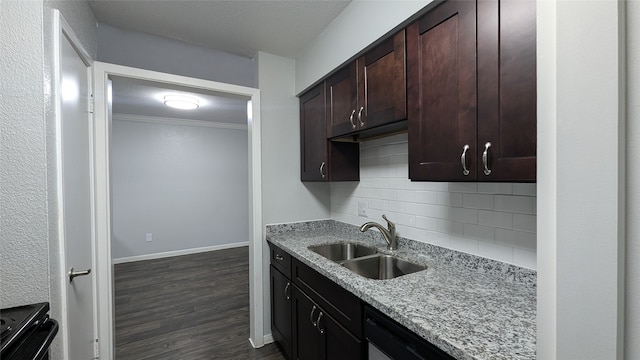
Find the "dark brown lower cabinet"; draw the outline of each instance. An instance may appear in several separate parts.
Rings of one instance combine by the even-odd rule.
[[[453,359],[430,343],[383,314],[367,305],[360,299],[339,285],[281,249],[270,243],[271,253],[270,277],[271,281],[271,323],[274,340],[278,343],[288,359],[301,360],[365,360],[368,355],[368,340],[377,347],[384,350],[388,355],[397,360],[414,359],[451,360]]]
[[[293,345],[292,340],[292,296],[293,286],[289,280],[272,265],[270,268],[271,312],[271,328],[274,339],[280,346],[287,358],[291,358]]]
[[[362,331],[362,301],[346,290],[272,244],[269,244],[271,251],[270,282],[271,300],[271,326],[274,339],[279,345],[288,359],[313,360],[364,360],[367,355],[366,344]]]
[[[316,304],[298,288],[294,287],[293,292],[293,344],[294,360],[342,360],[365,359],[364,342],[356,338],[347,330],[341,326],[322,308]]]

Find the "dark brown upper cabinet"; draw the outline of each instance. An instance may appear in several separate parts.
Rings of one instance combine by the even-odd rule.
[[[478,146],[476,154],[479,158],[478,180],[489,181],[536,181],[536,161],[537,121],[536,102],[537,98],[536,79],[536,0],[516,1],[478,0],[478,55]],[[483,161],[485,151],[487,161]]]
[[[472,1],[447,1],[436,7],[407,28],[409,147],[409,176],[411,180],[442,181],[535,181],[536,165],[536,57],[535,0],[518,1],[478,0],[477,5]]]
[[[327,138],[333,138],[354,134],[407,119],[406,94],[406,64],[405,31],[403,30],[374,47],[356,60],[326,79],[327,116]]]
[[[327,140],[326,131],[326,112],[325,89],[323,82],[300,96],[301,155],[301,181],[359,181],[359,145],[355,143],[332,143]]]
[[[466,165],[470,172],[465,175],[461,166],[461,156],[466,156],[466,163],[471,164],[475,161],[476,133],[477,112],[476,95],[476,7],[474,1],[448,1],[433,9],[418,21],[407,27],[408,87],[409,127],[408,135],[409,149],[409,176],[411,180],[458,181],[475,178],[475,166]]]

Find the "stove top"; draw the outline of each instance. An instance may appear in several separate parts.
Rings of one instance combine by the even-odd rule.
[[[0,337],[10,330],[12,330],[15,325],[16,321],[15,319],[9,316],[0,316]]]
[[[4,352],[9,350],[24,334],[30,332],[33,328],[38,326],[48,319],[49,304],[45,302],[9,308],[0,309],[0,354],[4,354]]]

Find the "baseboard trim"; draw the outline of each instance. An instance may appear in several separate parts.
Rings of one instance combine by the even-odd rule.
[[[273,334],[263,335],[263,344],[260,346],[256,346],[256,345],[253,340],[254,339],[249,338],[249,341],[252,347],[254,348],[258,348],[263,346],[274,342],[275,341],[272,335]]]
[[[141,255],[126,257],[118,258],[114,258],[112,261],[113,265],[131,262],[164,258],[183,255],[187,255],[205,252],[228,249],[247,246],[249,245],[249,241],[243,242],[210,246],[197,248],[178,250],[158,253]]]

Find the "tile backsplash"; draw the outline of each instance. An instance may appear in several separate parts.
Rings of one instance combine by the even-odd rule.
[[[408,178],[408,161],[407,134],[402,134],[360,143],[360,182],[337,182],[331,184],[331,218],[357,226],[368,221],[384,222],[381,217],[383,213],[397,225],[398,235],[404,237],[536,270],[536,184],[506,183],[473,183],[411,182]],[[364,203],[368,217],[358,216],[358,207]]]

